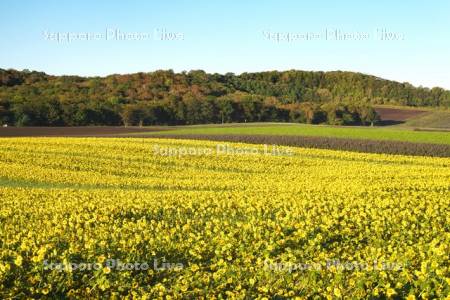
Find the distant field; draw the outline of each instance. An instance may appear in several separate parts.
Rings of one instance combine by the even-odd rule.
[[[427,129],[450,130],[450,110],[441,110],[426,108],[420,108],[388,106],[377,106],[376,110],[381,119],[381,125],[393,125],[397,127],[419,129]]]
[[[400,126],[378,127],[343,127],[286,123],[256,123],[238,124],[234,123],[232,124],[218,124],[183,126],[115,127],[16,127],[0,128],[0,137],[15,137],[48,136],[68,137],[72,136],[97,137],[151,137],[162,135],[253,135],[315,137],[345,139],[391,141],[434,144],[439,144],[450,145],[450,131],[426,131],[410,130],[415,127]]]
[[[208,135],[275,135],[298,136],[309,136],[338,138],[383,140],[422,143],[443,144],[450,145],[450,132],[429,132],[408,130],[404,129],[382,128],[377,127],[373,128],[353,127],[338,127],[311,125],[289,124],[272,124],[269,126],[240,126],[236,127],[224,126],[214,126],[179,127],[173,130],[161,132],[149,132],[143,134],[156,135],[160,134],[169,135],[201,134]]]
[[[75,137],[88,136],[108,136],[120,134],[149,132],[157,130],[160,131],[168,127],[160,127],[156,126],[152,127],[134,127],[112,126],[85,126],[83,127],[0,127],[0,137],[67,137],[71,136]]]
[[[450,112],[446,111],[436,111],[434,112],[428,112],[416,118],[411,119],[406,121],[403,125],[406,126],[418,128],[428,128],[445,129],[450,130]]]
[[[410,119],[416,118],[423,115],[428,112],[424,110],[410,109],[399,108],[383,107],[376,107],[376,111],[380,117],[382,125],[391,125],[400,124],[405,122]]]

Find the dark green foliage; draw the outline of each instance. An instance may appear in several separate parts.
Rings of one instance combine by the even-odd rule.
[[[450,92],[439,88],[415,88],[409,84],[383,80],[373,76],[348,72],[312,72],[298,71],[247,73],[236,75],[230,73],[224,74],[209,74],[199,70],[174,74],[173,70],[102,77],[54,76],[39,72],[8,70],[0,69],[0,122],[26,126],[42,126],[123,125],[191,124],[212,123],[273,121],[286,121],[307,123],[352,124],[368,125],[377,122],[378,118],[372,107],[373,104],[391,104],[417,106],[450,107]]]

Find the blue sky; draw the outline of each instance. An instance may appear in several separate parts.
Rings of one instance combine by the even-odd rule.
[[[269,70],[342,70],[362,72],[385,78],[429,87],[438,86],[450,89],[450,1],[443,0],[429,1],[294,1],[280,0],[240,1],[236,0],[222,1],[179,1],[37,1],[1,0],[0,5],[0,68],[8,68],[38,70],[53,74],[100,75],[119,73],[147,72],[159,69],[172,69],[176,71],[202,69],[208,72],[235,73]],[[72,40],[56,40],[56,36],[64,37],[64,33],[70,33]],[[129,35],[121,40],[114,34],[115,30]],[[276,36],[285,38],[289,36],[292,40],[276,40]],[[92,36],[89,40],[84,39],[83,34]],[[337,32],[341,34],[337,40],[333,34]],[[163,30],[166,34],[162,39],[160,34]],[[307,34],[316,38],[308,40]]]

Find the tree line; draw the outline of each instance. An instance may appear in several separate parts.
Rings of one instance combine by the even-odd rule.
[[[408,84],[384,80],[372,76],[349,72],[312,72],[298,71],[247,73],[236,75],[231,73],[223,74],[209,74],[202,71],[195,71],[176,73],[170,70],[101,77],[53,76],[41,72],[8,70],[0,69],[0,123],[20,126],[74,126],[97,125],[174,125],[189,124],[268,121],[310,123],[315,124],[324,123],[338,125],[363,124],[372,124],[379,119],[371,105],[378,104],[388,104],[417,106],[450,107],[450,92],[439,88],[417,88]]]

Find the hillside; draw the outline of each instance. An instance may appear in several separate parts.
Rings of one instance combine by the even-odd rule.
[[[0,69],[0,122],[21,126],[74,126],[97,125],[159,125],[272,121],[284,121],[304,123],[325,123],[334,125],[353,124],[369,124],[377,121],[377,117],[372,105],[404,105],[420,107],[450,107],[450,91],[439,88],[427,89],[359,73],[335,71],[331,72],[286,71],[282,72],[273,71],[267,72],[235,74],[208,74],[201,70],[177,73],[170,70],[101,77],[55,76],[39,72],[8,70]]]
[[[411,119],[406,121],[403,125],[405,126],[419,128],[423,128],[446,129],[446,130],[450,129],[450,111],[430,111],[416,118]]]

